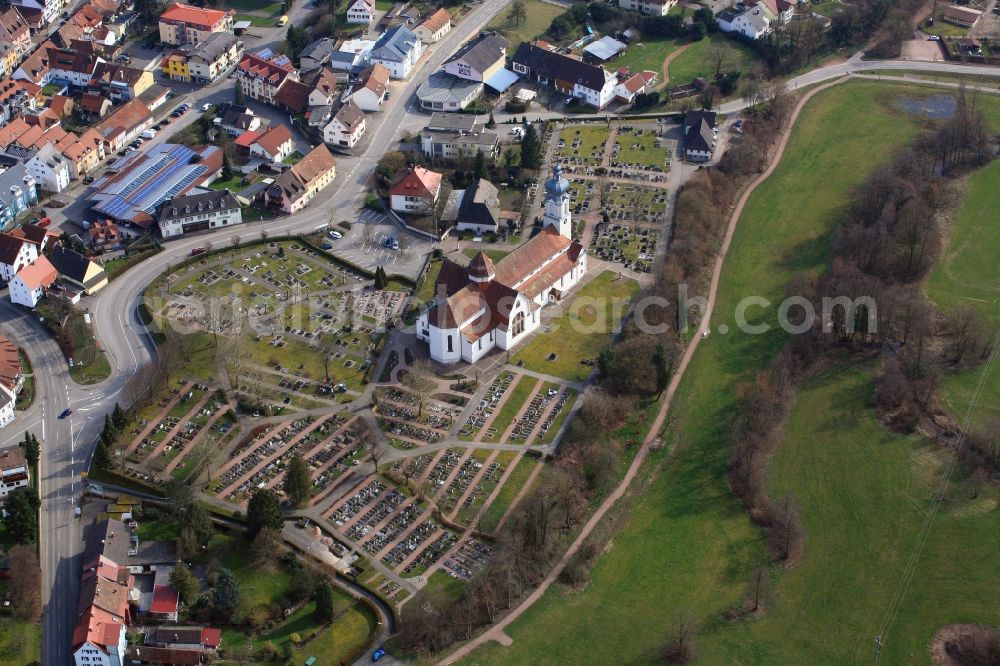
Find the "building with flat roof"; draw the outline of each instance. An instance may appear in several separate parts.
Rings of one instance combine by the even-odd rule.
[[[417,88],[416,95],[421,107],[426,110],[437,111],[456,112],[464,109],[481,95],[484,87],[482,82],[460,78],[444,72],[438,72],[433,74]]]

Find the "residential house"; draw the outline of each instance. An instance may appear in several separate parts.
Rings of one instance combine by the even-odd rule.
[[[16,118],[33,111],[39,106],[39,98],[41,94],[41,87],[27,81],[7,79],[0,82],[0,119],[5,123],[9,122]]]
[[[15,394],[9,389],[4,386],[0,386],[0,429],[11,423],[15,417],[15,413],[14,408],[16,400]]]
[[[432,14],[426,18],[413,30],[414,34],[418,37],[426,44],[438,43],[451,29],[451,15],[445,8],[439,8]]]
[[[10,223],[19,215],[25,212],[38,201],[37,185],[33,177],[28,172],[25,164],[19,163],[9,167],[0,174],[0,229]],[[4,275],[2,253],[0,253],[0,279],[9,280],[13,273]]]
[[[81,288],[87,295],[92,295],[108,284],[108,276],[100,265],[81,254],[67,248],[60,246],[54,249],[48,258],[61,277],[77,287]]]
[[[51,77],[50,56],[49,50],[58,48],[52,41],[48,40],[40,45],[23,60],[11,77],[17,80],[27,81],[42,87],[48,84]]]
[[[658,79],[656,73],[650,70],[643,71],[626,77],[620,77],[619,82],[615,88],[615,97],[619,100],[627,104],[631,104],[637,95],[646,93],[649,88],[654,85]]]
[[[17,446],[0,449],[0,499],[17,489],[28,486],[30,481],[29,469],[23,451]]]
[[[232,32],[233,28],[232,16],[226,12],[178,3],[169,7],[159,16],[159,29],[160,41],[171,45],[192,44],[198,44],[207,39],[212,33],[221,32]]]
[[[677,0],[618,0],[618,6],[623,9],[638,12],[645,15],[660,16],[666,16],[673,7],[677,4]]]
[[[136,137],[153,124],[153,117],[148,107],[142,102],[138,100],[132,100],[117,108],[104,120],[97,124],[95,128],[101,135],[105,143],[105,152],[115,152],[121,149]]]
[[[113,107],[111,101],[99,93],[84,93],[81,97],[78,108],[81,116],[86,122],[95,122],[107,117]]]
[[[422,42],[407,28],[403,26],[397,26],[384,33],[376,42],[371,53],[371,61],[384,66],[389,70],[391,78],[403,80],[407,79],[423,52]]]
[[[363,69],[370,64],[370,55],[376,41],[363,39],[351,39],[343,42],[338,49],[330,54],[327,64],[333,71],[338,80],[342,82],[357,78]]]
[[[28,171],[42,189],[48,192],[57,193],[61,192],[69,186],[72,176],[71,162],[58,151],[51,143],[47,143],[32,156],[26,163]]]
[[[512,58],[513,71],[541,84],[550,86],[559,92],[574,98],[590,106],[600,109],[606,106],[613,99],[617,79],[602,66],[586,63],[579,59],[552,51],[532,43],[524,42],[518,48]]]
[[[363,72],[359,80],[354,86],[347,90],[343,98],[344,101],[353,100],[358,107],[367,112],[379,111],[386,95],[390,73],[389,69],[380,64],[375,64]]]
[[[22,388],[24,381],[24,377],[20,357],[17,346],[8,338],[4,335],[0,335],[0,386],[4,386],[14,393],[18,393]]]
[[[771,31],[771,20],[768,16],[770,11],[764,6],[746,6],[741,3],[718,14],[717,19],[720,31],[727,33],[734,32],[750,39],[758,39]]]
[[[221,126],[230,136],[237,137],[241,136],[245,132],[255,132],[264,130],[267,128],[269,121],[254,114],[252,110],[245,106],[239,106],[234,104],[226,107],[221,116],[222,120]]]
[[[442,175],[419,166],[413,166],[402,170],[397,174],[389,190],[390,208],[396,212],[406,214],[427,214],[433,211],[441,193]]]
[[[177,49],[162,59],[160,65],[162,74],[173,81],[190,82],[191,76],[187,53],[182,49]]]
[[[462,111],[482,95],[484,87],[482,82],[460,78],[444,72],[436,72],[428,77],[418,88],[415,94],[421,108],[432,111],[455,112]]]
[[[49,109],[55,116],[61,120],[71,115],[75,105],[73,98],[65,95],[54,95],[50,98]]]
[[[126,102],[137,98],[155,84],[152,71],[103,62],[96,67],[89,88],[91,92],[101,92],[106,97],[116,103]]]
[[[70,145],[63,149],[63,154],[70,162],[71,173],[73,178],[82,178],[86,176],[104,160],[106,156],[103,138],[95,129],[91,128]]]
[[[13,45],[19,58],[28,53],[32,47],[30,29],[17,7],[12,5],[0,10],[0,41]]]
[[[75,666],[125,666],[127,645],[126,628],[131,621],[129,599],[135,580],[129,573],[126,564],[129,545],[129,534],[124,524],[114,520],[105,520],[88,528],[86,548],[83,561],[77,619],[71,643]]]
[[[365,113],[350,99],[342,105],[328,125],[323,130],[325,143],[345,148],[353,148],[364,134],[366,130],[366,120]]]
[[[39,256],[30,264],[20,269],[9,283],[9,294],[11,302],[31,308],[35,307],[58,277],[58,273],[49,260],[44,256]]]
[[[113,249],[120,245],[122,241],[122,234],[117,225],[111,220],[107,219],[103,221],[98,220],[93,222],[87,231],[89,235],[91,247],[97,250],[102,250]]]
[[[373,20],[376,11],[375,6],[375,0],[352,0],[347,10],[346,17],[347,23],[352,24],[361,24],[370,25]]]
[[[50,74],[49,81],[65,85],[76,91],[84,90],[92,79],[99,64],[105,61],[94,53],[77,50],[50,48],[48,53]]]
[[[285,213],[294,213],[306,206],[314,197],[334,180],[336,175],[336,159],[322,143],[308,153],[305,157],[279,176],[266,192],[266,199],[270,205],[277,207]]]
[[[12,4],[17,7],[21,15],[28,24],[39,29],[57,21],[60,13],[69,4],[68,0],[12,0]]]
[[[58,243],[59,233],[54,232],[35,224],[25,223],[14,228],[9,233],[14,236],[25,240],[35,245],[39,255],[50,250]]]
[[[194,626],[176,626],[162,625],[148,628],[144,638],[144,645],[155,647],[208,651],[219,649],[221,642],[221,630],[215,628]]]
[[[965,28],[971,28],[982,15],[983,12],[974,8],[951,4],[947,4],[942,11],[943,19],[945,22]]]
[[[191,80],[196,83],[213,83],[219,79],[243,57],[243,42],[228,32],[218,32],[210,35],[191,50],[187,57],[187,65]]]
[[[6,79],[15,70],[19,60],[19,56],[15,47],[11,44],[7,42],[0,42],[0,78]]]
[[[766,8],[769,20],[773,23],[786,24],[791,21],[794,15],[794,11],[795,5],[788,0],[751,0],[748,4],[751,6],[762,6]]]
[[[474,158],[478,152],[482,152],[489,161],[495,160],[499,153],[499,137],[497,133],[485,130],[483,122],[477,116],[461,114],[433,113],[427,125],[421,132],[421,148],[425,156],[433,160],[442,159],[451,160],[465,158]]]
[[[336,42],[333,38],[324,37],[311,43],[305,47],[299,55],[299,68],[301,75],[306,73],[328,65],[332,54],[337,51]]]
[[[483,34],[467,43],[453,56],[445,63],[444,71],[459,78],[486,83],[503,70],[506,61],[508,42],[503,36],[493,32]]]
[[[158,224],[163,239],[173,238],[184,234],[221,228],[242,224],[242,209],[235,196],[228,190],[221,190],[185,195],[171,199],[164,204],[159,213]]]
[[[498,233],[500,229],[500,220],[499,191],[493,184],[484,179],[479,179],[462,192],[456,219],[458,231],[471,231],[477,234],[492,233]]]
[[[700,110],[689,110],[685,115],[683,126],[684,148],[686,159],[697,162],[703,162],[711,159],[716,143],[716,112]]]
[[[280,162],[292,155],[295,150],[293,138],[289,129],[284,125],[275,125],[255,138],[249,147],[250,156],[267,160],[273,163]]]
[[[274,96],[272,103],[278,108],[292,115],[304,114],[309,105],[309,97],[312,90],[311,86],[300,81],[286,80]]]
[[[243,91],[247,98],[273,104],[277,93],[286,80],[298,81],[298,73],[288,56],[274,56],[268,49],[258,54],[245,54],[237,66],[236,75]]]

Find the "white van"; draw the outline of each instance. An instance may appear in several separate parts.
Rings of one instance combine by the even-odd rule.
[[[156,129],[148,129],[143,131],[140,135],[143,139],[153,139],[156,135]]]

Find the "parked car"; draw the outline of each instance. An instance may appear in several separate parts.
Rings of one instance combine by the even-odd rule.
[[[383,658],[386,654],[386,650],[382,648],[378,648],[372,655],[371,661],[376,662]]]
[[[44,228],[50,226],[52,222],[52,221],[50,217],[43,217],[42,219],[38,221],[37,225]]]
[[[336,240],[342,238],[342,233],[339,232],[335,230],[332,230],[328,232],[329,237]]]
[[[204,253],[208,250],[204,247],[196,247],[191,250],[191,256],[196,256]]]
[[[66,408],[59,416],[59,418],[62,419],[69,417],[72,413],[72,409]]]
[[[203,105],[202,105],[201,109],[204,113],[205,112],[209,111],[213,106],[211,103],[207,103]]]

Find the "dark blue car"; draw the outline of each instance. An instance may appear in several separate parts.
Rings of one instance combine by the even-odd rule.
[[[372,661],[377,662],[386,655],[386,651],[382,648],[378,648],[372,655]]]

